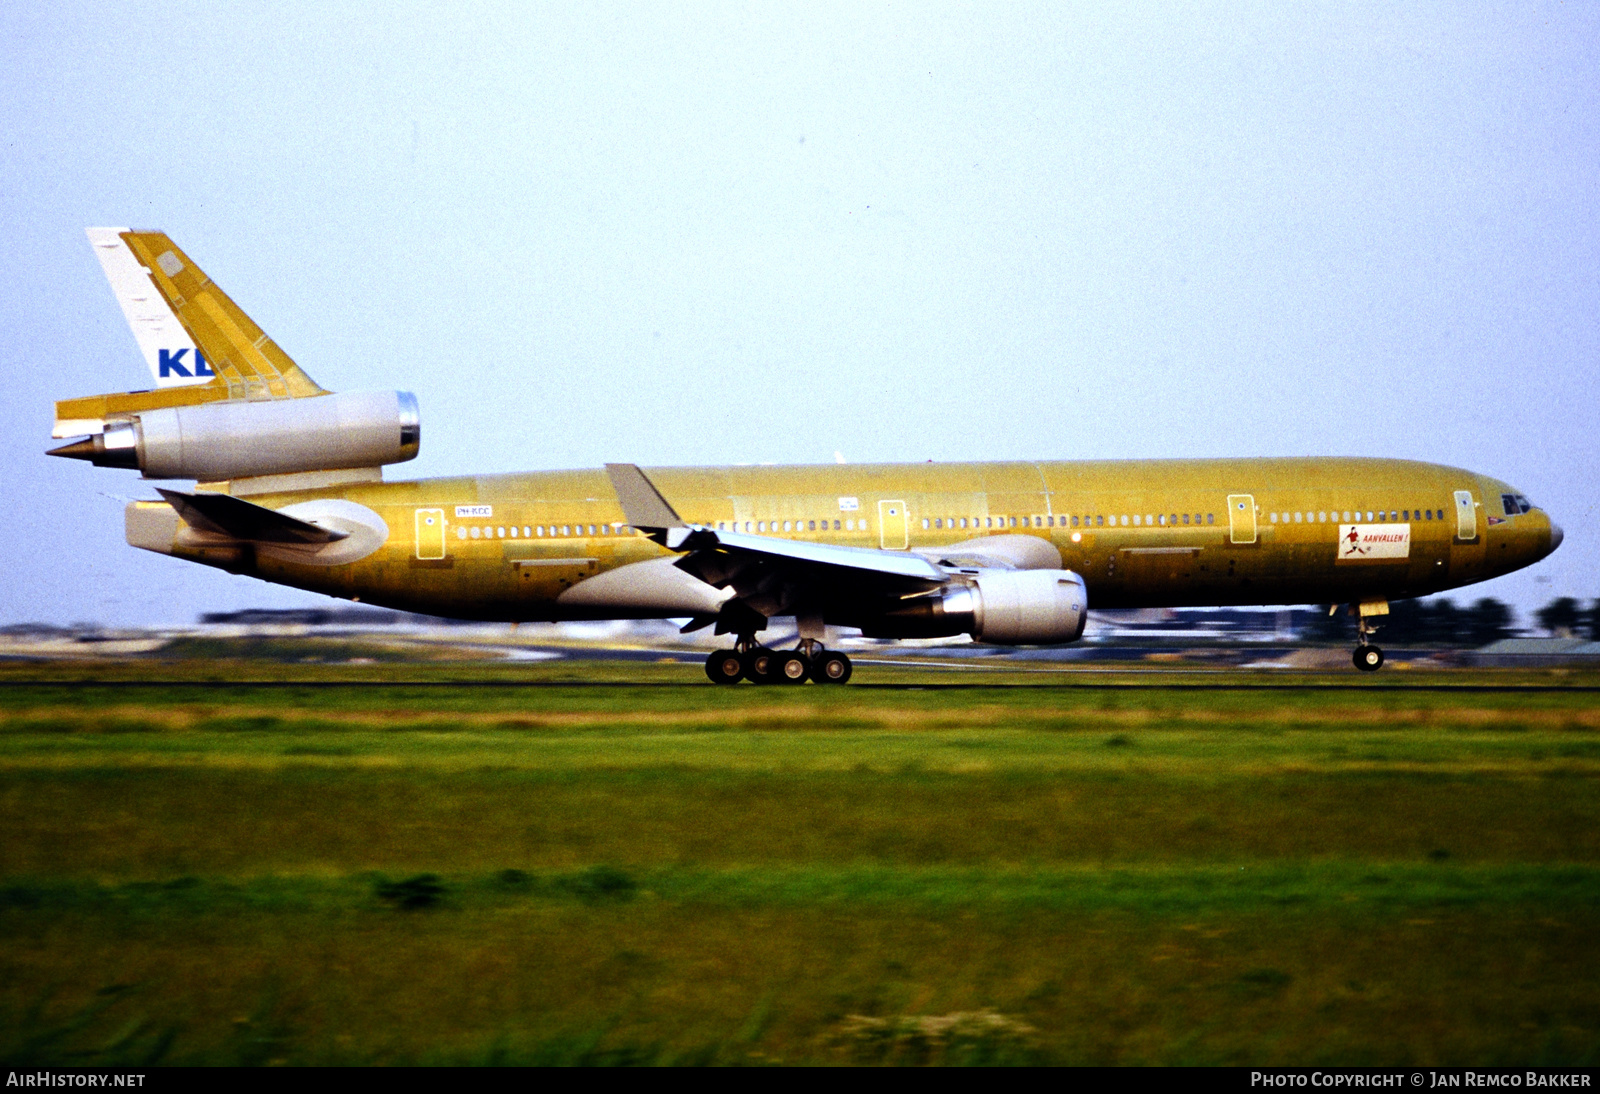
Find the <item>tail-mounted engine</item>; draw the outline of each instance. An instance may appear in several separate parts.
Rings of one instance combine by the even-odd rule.
[[[338,393],[302,398],[251,401],[228,400],[144,410],[130,416],[106,421],[102,432],[53,450],[49,454],[87,460],[98,466],[137,469],[148,479],[191,479],[213,481],[289,473],[375,467],[414,459],[420,446],[420,417],[415,397],[406,391]]]

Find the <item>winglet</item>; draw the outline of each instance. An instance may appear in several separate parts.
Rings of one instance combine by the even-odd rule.
[[[607,463],[605,467],[629,524],[647,532],[661,532],[673,528],[688,528],[687,524],[673,509],[637,465]]]

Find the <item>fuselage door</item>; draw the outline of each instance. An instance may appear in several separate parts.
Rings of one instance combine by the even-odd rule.
[[[1454,491],[1457,525],[1457,538],[1461,540],[1475,540],[1477,536],[1476,508],[1472,493],[1466,490]]]
[[[1237,544],[1253,544],[1257,541],[1256,519],[1253,495],[1229,495],[1227,499],[1229,518],[1230,542]]]
[[[886,550],[904,550],[908,544],[908,527],[905,502],[884,500],[879,502],[881,545]]]
[[[416,558],[424,560],[436,560],[445,558],[444,509],[417,509],[415,513],[415,530]]]

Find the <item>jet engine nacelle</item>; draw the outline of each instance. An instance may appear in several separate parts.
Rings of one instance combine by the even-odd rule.
[[[974,578],[971,585],[946,592],[943,606],[946,615],[971,615],[973,625],[965,630],[984,642],[1011,645],[1060,643],[1078,640],[1084,631],[1087,614],[1087,597],[1084,582],[1078,574],[1064,570],[983,571]]]
[[[102,434],[54,453],[88,459],[96,465],[141,469],[145,478],[214,481],[277,474],[373,467],[414,459],[420,446],[420,418],[415,397],[406,391],[340,393],[306,398],[263,401],[227,401],[143,411],[134,419],[109,422]]]
[[[1087,595],[1082,577],[1068,570],[981,570],[958,585],[948,586],[934,596],[910,600],[884,618],[865,623],[862,632],[875,637],[934,637],[968,633],[981,641],[1004,645],[1049,644],[1075,641],[1082,636],[1087,618]]]

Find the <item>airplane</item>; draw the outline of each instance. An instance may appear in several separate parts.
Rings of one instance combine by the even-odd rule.
[[[1377,671],[1385,654],[1370,638],[1390,602],[1480,582],[1534,564],[1561,545],[1563,530],[1521,491],[1487,475],[1431,463],[1375,458],[1209,459],[648,468],[619,462],[603,468],[384,482],[383,467],[415,459],[422,435],[416,398],[401,391],[331,393],[319,386],[162,232],[95,227],[87,233],[155,381],[154,389],[57,401],[52,437],[75,439],[48,454],[138,471],[148,480],[193,480],[194,488],[157,487],[161,499],[132,501],[125,509],[126,540],[133,547],[331,596],[450,618],[514,622],[688,617],[685,633],[710,626],[731,642],[706,658],[706,675],[719,684],[844,684],[854,672],[849,657],[827,645],[831,628],[856,628],[867,637],[898,639],[962,636],[995,645],[1052,645],[1081,639],[1089,609],[1335,603],[1357,617],[1356,668]],[[794,616],[799,640],[792,650],[769,649],[760,638],[776,616]]]

